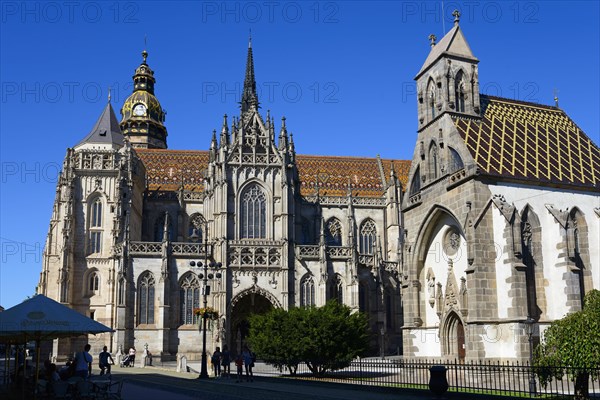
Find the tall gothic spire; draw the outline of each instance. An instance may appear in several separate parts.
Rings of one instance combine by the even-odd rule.
[[[258,109],[258,99],[256,91],[256,82],[255,80],[254,69],[252,47],[251,37],[250,35],[248,46],[247,60],[243,91],[242,96],[241,104],[241,108],[242,114],[253,108]]]

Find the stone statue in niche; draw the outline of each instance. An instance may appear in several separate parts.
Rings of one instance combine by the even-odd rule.
[[[436,293],[435,277],[431,269],[429,269],[427,276],[427,283],[428,297],[429,297],[428,301],[431,307],[433,307],[435,303]]]

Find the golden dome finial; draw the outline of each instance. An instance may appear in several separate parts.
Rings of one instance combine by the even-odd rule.
[[[148,52],[146,51],[147,45],[147,36],[145,33],[144,38],[144,50],[142,51],[143,63],[144,64],[146,64],[146,61],[148,56]]]

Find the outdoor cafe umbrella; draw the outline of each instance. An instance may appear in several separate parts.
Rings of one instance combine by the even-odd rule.
[[[25,343],[29,341],[36,341],[36,386],[39,367],[39,341],[74,336],[111,332],[110,328],[86,316],[43,295],[39,294],[19,304],[0,313],[0,343]]]

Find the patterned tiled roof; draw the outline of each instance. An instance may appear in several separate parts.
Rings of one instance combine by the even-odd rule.
[[[301,182],[301,194],[306,196],[316,194],[317,183],[320,195],[342,196],[347,194],[348,182],[351,185],[353,196],[364,197],[378,197],[382,195],[384,190],[382,183],[382,173],[385,180],[389,180],[392,162],[397,175],[404,188],[408,179],[408,174],[410,166],[410,161],[404,160],[397,160],[381,159],[382,172],[379,168],[377,158],[342,157],[326,156],[297,155],[296,161]]]
[[[389,180],[392,163],[398,178],[405,188],[411,162],[407,160],[399,160],[381,159],[381,171],[377,158],[342,157],[328,156],[296,155],[296,159],[301,185],[301,194],[305,196],[316,194],[317,181],[320,195],[342,196],[347,194],[348,181],[351,185],[353,196],[364,197],[378,197],[383,195],[382,172],[385,180]],[[203,190],[203,177],[208,165],[209,155],[208,151],[188,151],[157,149],[135,149],[146,167],[149,190],[162,190],[169,191],[178,190],[183,179],[184,189],[199,192]]]
[[[456,118],[455,123],[458,130],[471,154],[484,174],[518,180],[535,181],[549,184],[600,187],[600,152],[598,146],[559,108],[507,99],[481,95],[482,108],[484,111],[483,120]]]
[[[178,189],[183,179],[184,189],[198,192],[203,191],[203,177],[206,171],[209,160],[209,155],[208,151],[190,151],[155,149],[134,149],[143,162],[146,168],[148,190],[162,190],[169,191]]]

